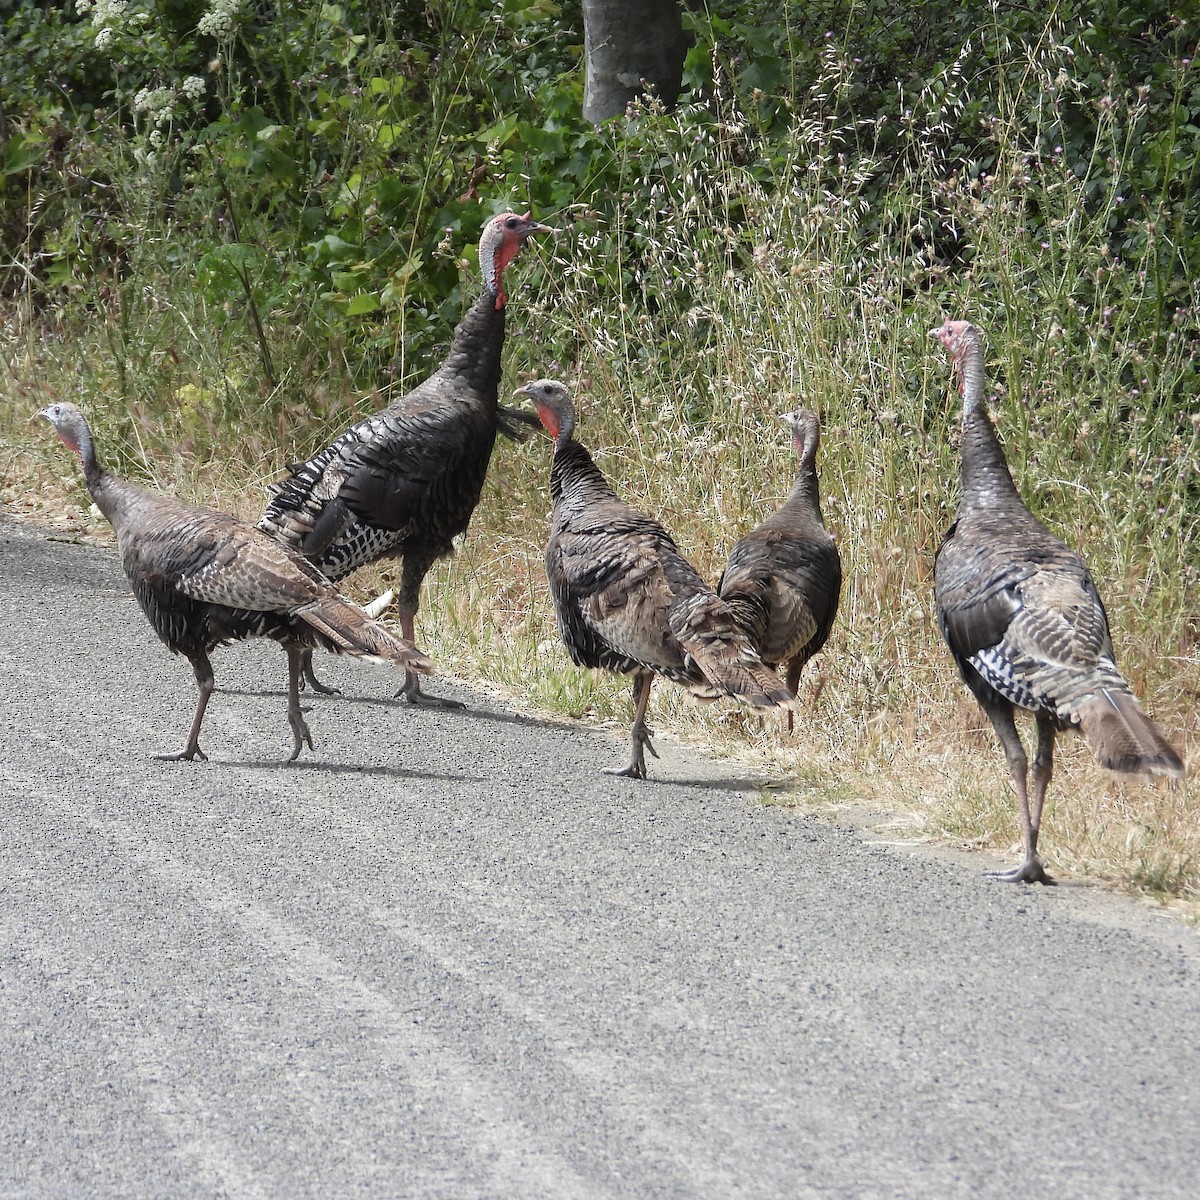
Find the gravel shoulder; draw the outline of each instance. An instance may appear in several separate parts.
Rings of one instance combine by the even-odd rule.
[[[623,751],[619,739],[561,722],[538,720],[437,677],[428,686],[468,701],[462,713],[393,704],[394,672],[327,656],[317,666],[346,696],[310,700],[315,749],[289,768],[282,650],[250,643],[215,653],[217,685],[202,739],[210,763],[158,763],[150,756],[182,747],[196,695],[189,666],[159,645],[131,598],[113,550],[66,544],[35,528],[0,524],[6,619],[0,647],[0,779],[2,895],[0,1197],[789,1197],[1012,1197],[1192,1199],[1200,1137],[1200,940],[1193,929],[1087,884],[1034,890],[986,881],[983,858],[885,845],[864,830],[781,806],[743,768],[661,739],[649,783],[602,775]]]

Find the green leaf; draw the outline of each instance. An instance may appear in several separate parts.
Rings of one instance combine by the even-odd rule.
[[[405,125],[393,123],[386,123],[379,126],[375,136],[376,144],[383,150],[390,150],[396,142],[404,137],[406,130]]]
[[[500,121],[479,133],[474,140],[482,144],[492,144],[503,145],[517,132],[518,122],[516,115],[510,115],[505,117]]]
[[[345,308],[347,316],[360,316],[378,311],[382,305],[378,293],[360,293],[351,298]]]
[[[25,172],[44,157],[45,139],[29,134],[12,137],[5,146],[3,172],[6,176]]]
[[[360,248],[336,235],[331,233],[326,235],[313,244],[313,248],[318,250],[323,258],[332,261],[344,261],[358,254]]]
[[[767,93],[773,92],[781,86],[784,78],[782,61],[776,57],[765,57],[755,61],[741,73],[740,82],[748,90],[758,89]]]

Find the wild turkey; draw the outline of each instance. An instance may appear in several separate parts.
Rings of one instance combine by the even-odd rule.
[[[963,677],[990,720],[1002,744],[1019,802],[1025,857],[1021,865],[996,877],[1013,882],[1051,882],[1037,851],[1044,800],[1051,777],[1056,730],[1080,728],[1100,764],[1115,771],[1183,775],[1184,763],[1141,708],[1116,666],[1106,613],[1093,579],[1082,559],[1034,518],[1020,499],[987,411],[981,333],[973,323],[949,320],[930,333],[941,341],[953,360],[963,403],[959,510],[936,555],[935,595],[941,629]],[[1013,718],[1017,708],[1033,712],[1038,733],[1030,797],[1027,790],[1027,757]]]
[[[498,395],[505,324],[504,270],[531,235],[553,231],[526,216],[506,213],[489,220],[479,242],[479,258],[484,277],[484,290],[456,329],[449,353],[436,371],[404,396],[354,425],[307,462],[289,467],[289,476],[277,485],[257,527],[299,550],[335,582],[365,564],[390,555],[403,558],[398,608],[403,637],[413,641],[421,582],[436,559],[453,553],[452,539],[464,531],[479,500],[498,429],[516,438],[521,414],[499,407]],[[400,694],[412,702],[462,708],[461,704],[422,693],[416,672],[409,672]],[[304,675],[317,690],[330,691],[317,682],[306,657]]]
[[[799,463],[792,489],[782,505],[733,546],[717,589],[766,665],[774,669],[786,663],[786,686],[794,695],[803,666],[822,649],[829,635],[839,603],[842,578],[841,559],[835,542],[824,526],[815,462],[821,433],[817,416],[803,407],[780,418],[791,427],[793,444]],[[793,710],[787,710],[787,729],[793,730]]]
[[[99,463],[85,415],[71,403],[56,403],[41,411],[67,446],[79,457],[89,492],[116,532],[124,569],[142,610],[165,645],[191,662],[200,693],[186,747],[180,754],[159,757],[170,760],[206,759],[199,746],[199,732],[215,682],[208,654],[213,648],[237,640],[263,636],[281,642],[287,651],[289,668],[288,717],[295,743],[289,762],[297,759],[303,744],[314,745],[298,701],[302,650],[316,647],[398,665],[407,671],[430,672],[431,661],[413,645],[398,640],[346,599],[302,556],[260,531],[225,514],[153,493],[105,470]]]
[[[568,388],[555,380],[538,380],[517,389],[517,394],[529,397],[555,445],[550,481],[553,510],[545,561],[560,634],[575,664],[633,675],[635,711],[631,732],[631,759],[626,767],[609,773],[645,779],[644,749],[657,757],[644,721],[655,674],[664,676],[706,700],[726,694],[762,709],[789,706],[793,697],[761,660],[738,628],[733,613],[680,554],[673,539],[658,522],[618,499],[585,448],[574,439],[575,413]]]

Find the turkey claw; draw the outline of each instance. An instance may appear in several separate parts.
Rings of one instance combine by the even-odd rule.
[[[405,699],[409,703],[427,707],[438,707],[448,709],[466,709],[466,704],[460,701],[428,694],[421,690],[418,675],[414,672],[406,672],[406,682],[397,691],[394,695],[394,699]]]
[[[644,750],[648,750],[653,757],[658,759],[659,757],[652,743],[649,730],[644,725],[636,724],[631,728],[631,741],[632,753],[630,763],[623,769],[604,769],[606,774],[643,780],[647,778],[644,754]]]
[[[311,733],[303,716],[303,710],[297,706],[294,711],[289,710],[289,722],[294,736],[294,748],[286,763],[290,764],[297,759],[306,744],[310,750],[314,749]]]
[[[304,671],[299,685],[302,691],[307,688],[318,694],[325,695],[342,695],[341,689],[325,684],[318,680],[310,667]]]
[[[209,757],[197,745],[175,754],[154,755],[152,759],[156,761],[171,762],[200,760],[207,762]]]
[[[1057,881],[1047,874],[1043,864],[1039,858],[1035,857],[1007,871],[991,871],[985,872],[985,876],[1001,882],[1018,883],[1038,883],[1048,886],[1056,886]]]
[[[602,773],[617,777],[625,777],[642,780],[647,778],[646,768],[644,762],[632,762],[624,768],[604,768]]]

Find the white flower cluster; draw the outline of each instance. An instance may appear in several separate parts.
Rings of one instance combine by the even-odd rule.
[[[170,123],[174,118],[175,91],[171,87],[154,87],[144,87],[134,96],[133,107],[135,112],[145,113],[150,121],[161,125]]]
[[[116,35],[115,27],[123,16],[128,5],[128,0],[76,0],[76,11],[81,16],[91,12],[91,23],[95,30],[95,47],[102,52],[110,46]]]
[[[135,113],[144,113],[150,122],[159,125],[168,125],[175,119],[177,102],[181,99],[189,103],[197,104],[203,101],[207,90],[206,80],[199,76],[189,76],[176,88],[166,86],[144,87],[138,91],[134,97],[132,106]]]
[[[128,5],[128,0],[76,0],[76,11],[80,16],[92,12],[91,23],[95,26],[104,26],[116,23],[123,14]]]
[[[231,36],[236,27],[236,21],[241,5],[241,0],[210,0],[210,6],[198,23],[196,31],[202,35],[209,36],[219,40]]]

